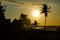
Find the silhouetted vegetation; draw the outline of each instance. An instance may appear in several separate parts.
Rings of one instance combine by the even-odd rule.
[[[4,7],[0,5],[0,28],[1,28],[1,32],[19,32],[23,30],[32,30],[33,27],[35,27],[36,30],[36,26],[39,26],[37,25],[38,24],[37,21],[34,21],[34,23],[32,25],[31,20],[28,18],[28,16],[25,14],[24,13],[21,13],[21,14],[18,20],[16,18],[11,22],[11,19],[7,19],[5,18],[5,13],[4,13],[6,11],[6,9],[4,9]],[[44,12],[46,17],[47,17],[47,13],[50,8],[49,9],[47,8],[47,5],[43,4],[44,7],[43,7],[43,11],[41,11]],[[59,27],[58,30],[59,30]],[[48,10],[47,9],[48,9]]]
[[[45,40],[57,40],[59,36],[60,37],[59,35],[59,32],[58,32],[60,30],[60,28],[58,28],[58,31],[55,32],[55,31],[41,31],[41,30],[36,30],[36,27],[38,23],[37,23],[37,21],[34,21],[34,23],[32,24],[30,20],[27,16],[26,14],[23,14],[22,12],[18,20],[16,18],[11,22],[11,19],[7,19],[5,18],[5,13],[4,12],[6,11],[3,9],[3,6],[0,5],[0,31],[1,31],[1,34],[0,34],[1,36],[0,36],[2,40],[6,40],[7,39],[7,40],[42,40],[42,39],[45,39]],[[35,27],[35,29],[32,29],[33,28],[33,26]],[[9,33],[5,33],[5,32],[9,32]],[[46,14],[47,17],[47,14]],[[34,25],[32,26],[32,25]]]
[[[4,7],[0,5],[0,20],[1,32],[6,32],[4,31],[9,32],[9,31],[12,32],[16,32],[20,31],[24,29],[26,30],[31,29],[31,22],[29,18],[27,18],[27,15],[22,13],[21,14],[19,20],[18,20],[15,18],[12,23],[10,19],[6,19],[4,15],[5,13],[4,14],[5,10],[2,8]]]

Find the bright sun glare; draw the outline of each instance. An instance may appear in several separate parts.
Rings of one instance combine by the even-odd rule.
[[[40,15],[40,11],[38,10],[34,10],[33,13],[34,18],[35,17],[39,17]]]

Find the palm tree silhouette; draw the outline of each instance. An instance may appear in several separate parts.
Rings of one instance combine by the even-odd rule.
[[[45,15],[45,26],[44,31],[46,27],[47,15],[48,17],[47,13],[52,11],[49,11],[51,7],[47,8],[49,7],[45,4],[43,4],[43,8],[41,9],[43,9],[41,13],[44,13]]]

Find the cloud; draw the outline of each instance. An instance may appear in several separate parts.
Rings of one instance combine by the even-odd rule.
[[[18,3],[18,4],[22,2],[34,2],[32,3],[36,2],[34,3],[41,3],[39,4],[43,3],[41,4],[46,3],[47,5],[47,3],[51,4],[49,3],[59,4],[60,2],[60,0],[0,0],[2,1],[6,1],[14,3]]]

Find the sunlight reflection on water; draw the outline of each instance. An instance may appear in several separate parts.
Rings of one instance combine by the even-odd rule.
[[[47,28],[43,27],[36,27],[36,31],[38,29],[43,30],[45,28],[46,31],[57,31],[57,28],[59,27],[45,27]],[[33,29],[35,29],[34,27]]]

